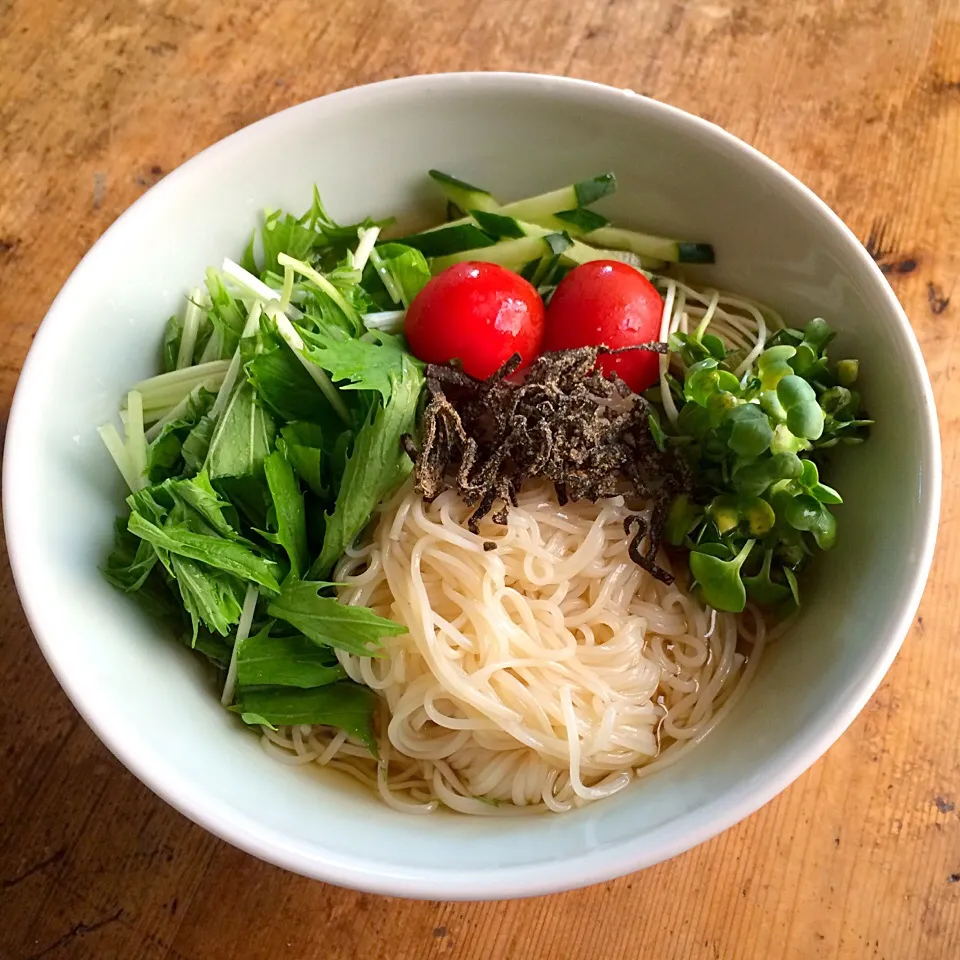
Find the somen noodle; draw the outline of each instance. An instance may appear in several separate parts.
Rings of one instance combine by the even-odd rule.
[[[403,810],[429,812],[441,804],[462,812],[484,814],[546,808],[558,812],[618,792],[636,775],[671,760],[680,747],[696,742],[708,732],[753,671],[764,642],[764,624],[758,616],[746,643],[733,615],[706,610],[676,583],[666,587],[629,559],[623,521],[636,511],[621,497],[559,505],[552,485],[535,481],[523,489],[504,526],[485,518],[476,536],[465,526],[471,511],[451,489],[427,504],[409,483],[378,512],[369,540],[347,553],[335,574],[341,602],[362,605],[405,624],[410,632],[384,641],[384,656],[369,658],[337,653],[350,677],[380,692],[387,708],[381,719],[379,763],[341,733],[319,727],[265,729],[265,746],[294,762],[317,762],[341,768],[376,786],[386,802]]]

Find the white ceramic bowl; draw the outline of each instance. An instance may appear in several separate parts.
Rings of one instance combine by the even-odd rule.
[[[239,848],[299,873],[371,891],[428,898],[491,898],[538,894],[609,879],[674,856],[739,821],[787,786],[833,743],[867,701],[889,666],[915,613],[931,560],[941,493],[938,431],[928,378],[910,325],[886,282],[852,232],[809,190],[761,154],[708,122],[632,93],[567,79],[522,75],[464,74],[410,78],[337,93],[279,113],[225,139],[163,179],[112,226],[73,273],[42,324],[20,379],[6,438],[3,505],[12,567],[28,617],[47,659],[78,710],[123,764],[180,811]],[[708,275],[779,308],[796,324],[822,314],[842,331],[837,349],[860,358],[869,409],[878,422],[870,442],[842,457],[833,481],[846,495],[837,550],[822,559],[797,628],[768,652],[747,695],[707,741],[677,764],[607,800],[566,815],[502,819],[402,815],[333,774],[279,766],[220,706],[197,663],[99,575],[122,491],[94,427],[112,416],[127,385],[154,371],[162,325],[206,266],[239,254],[262,207],[305,208],[316,182],[335,218],[441,211],[425,173],[430,166],[453,172],[508,199],[538,192],[609,169],[616,171],[621,189],[604,206],[624,224],[715,243],[719,262]]]

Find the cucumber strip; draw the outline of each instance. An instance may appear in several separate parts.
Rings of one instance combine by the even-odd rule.
[[[448,198],[447,216],[451,217],[451,204],[458,210],[494,214],[535,223],[556,232],[566,232],[572,235],[577,235],[606,226],[609,221],[601,215],[581,209],[616,190],[615,174],[607,173],[540,195],[501,205],[486,191],[436,171],[430,171],[430,176],[437,181]],[[475,217],[463,216],[445,224],[422,231],[420,235],[470,223]]]
[[[497,241],[469,219],[462,223],[446,225],[392,241],[418,249],[428,258],[448,255],[471,249],[481,248],[492,245]]]
[[[493,235],[499,240],[510,240],[525,237],[543,238],[556,233],[566,233],[562,231],[554,231],[534,223],[527,222],[500,214],[487,214],[471,210],[471,215],[479,213],[483,222],[485,231]]]
[[[514,218],[497,213],[486,212],[479,210],[470,210],[469,214],[479,225],[486,234],[498,239],[516,239],[528,235],[524,230],[522,224]]]
[[[639,255],[632,251],[623,252],[618,250],[599,249],[571,237],[566,232],[558,233],[537,224],[506,217],[500,214],[494,215],[484,214],[485,229],[489,231],[499,230],[499,236],[514,238],[518,233],[526,237],[564,236],[568,243],[563,249],[554,251],[562,254],[565,259],[578,265],[596,260],[611,259],[623,261],[639,269],[650,270],[661,269],[665,264],[665,260]]]
[[[659,260],[647,257],[643,257],[630,251],[625,251],[607,249],[594,251],[597,255],[590,258],[594,260],[599,259],[621,261],[649,275],[664,270],[668,265],[667,261]],[[589,262],[587,259],[582,262]]]
[[[594,231],[608,226],[610,222],[606,217],[589,209],[580,207],[569,210],[558,211],[554,213],[540,213],[533,211],[534,215],[524,217],[527,221],[551,230],[565,232],[574,237],[582,237]]]
[[[553,256],[541,258],[532,276],[528,278],[534,287],[538,288],[546,283],[553,273],[554,270],[560,261],[560,254],[554,254]]]
[[[566,230],[572,236],[580,236],[610,225],[610,221],[604,216],[586,208],[578,208],[560,212],[555,215],[555,219],[566,225]]]
[[[437,170],[428,170],[429,175],[440,187],[449,201],[462,209],[496,210],[498,206],[497,202],[489,192]]]
[[[711,244],[679,241],[615,227],[604,227],[591,232],[583,238],[592,244],[632,252],[638,255],[672,262],[689,263],[715,263],[714,249]]]
[[[540,270],[543,263],[548,258],[541,257],[530,261],[524,265],[521,269],[517,271],[521,277],[535,286],[534,280]]]
[[[501,240],[497,247],[518,243],[523,239],[533,239],[562,238],[553,254],[562,254],[567,261],[577,265],[601,259],[616,259],[647,271],[661,269],[665,264],[664,260],[639,255],[631,251],[625,252],[617,250],[599,249],[572,238],[565,232],[552,231],[545,227],[500,214],[471,210],[471,215],[477,218],[487,233],[492,233]],[[442,264],[472,259],[497,262],[519,272],[528,267],[528,258],[515,263],[512,246],[506,255],[506,262],[497,259],[497,255],[483,256],[477,249],[466,251],[456,261],[448,257],[438,258],[430,263],[434,274],[443,268]],[[532,248],[539,257],[546,255],[541,248]],[[544,281],[541,275],[533,273],[541,285]]]
[[[494,212],[535,223],[562,212],[586,206],[615,191],[616,187],[616,179],[613,173],[607,173],[562,188],[558,190],[504,205]]]
[[[699,242],[682,242],[678,241],[677,246],[679,257],[679,262],[684,263],[688,263],[711,264],[715,263],[715,251],[711,244]]]
[[[578,265],[598,260],[616,260],[626,263],[640,270],[649,271],[660,270],[666,266],[666,261],[637,254],[631,251],[626,251],[596,248],[579,241],[573,241],[571,248],[564,252],[564,258]]]
[[[550,233],[543,237],[544,241],[553,255],[559,255],[563,253],[574,244],[570,237],[563,233]]]
[[[576,207],[586,207],[602,198],[615,192],[617,185],[615,174],[608,172],[583,181],[580,181],[573,185],[577,200]]]
[[[435,275],[453,264],[469,261],[476,261],[496,263],[514,271],[519,271],[532,260],[556,254],[565,251],[571,244],[570,238],[563,234],[551,234],[545,231],[543,236],[527,236],[502,242],[488,247],[465,251],[443,257],[436,258],[431,261],[431,270]]]

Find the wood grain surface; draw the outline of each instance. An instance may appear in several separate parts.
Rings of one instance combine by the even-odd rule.
[[[919,616],[894,667],[865,711],[834,748],[789,790],[735,829],[663,866],[579,892],[518,902],[467,905],[400,901],[352,893],[283,873],[219,842],[166,806],[115,762],[70,706],[32,640],[3,559],[0,574],[0,958],[257,960],[618,958],[807,960],[811,958],[960,958],[960,655],[957,620],[960,487],[950,481],[960,450],[960,11],[957,0],[546,0],[236,0],[223,4],[201,0],[0,0],[0,404],[4,417],[30,340],[57,290],[95,239],[141,193],[188,157],[241,126],[288,105],[351,85],[413,73],[470,69],[563,73],[632,88],[716,121],[767,153],[823,196],[870,247],[911,317],[932,374],[941,416],[946,482],[939,550]]]

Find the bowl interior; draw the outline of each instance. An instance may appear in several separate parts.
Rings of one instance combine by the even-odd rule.
[[[233,136],[171,174],[122,217],[83,261],[52,308],[36,340],[18,391],[7,443],[4,502],[9,545],[19,588],[43,649],[75,704],[116,754],[156,791],[211,830],[264,858],[318,877],[382,892],[439,897],[495,897],[555,890],[614,876],[670,856],[723,829],[759,806],[807,767],[849,723],[889,666],[915,607],[930,558],[939,492],[939,463],[933,406],[916,343],[884,281],[849,232],[803,188],[768,161],[708,124],[634,95],[582,83],[537,77],[460,75],[393,82],[339,94],[286,111]],[[878,424],[869,443],[838,458],[832,482],[846,495],[838,547],[822,561],[794,631],[770,649],[746,697],[704,744],[674,765],[608,800],[562,817],[472,819],[461,816],[416,817],[399,814],[335,775],[281,766],[221,708],[198,664],[101,579],[97,568],[105,556],[122,490],[94,428],[112,417],[128,384],[154,371],[163,324],[208,265],[239,254],[263,206],[303,209],[316,182],[333,216],[347,220],[370,214],[420,218],[441,208],[424,172],[432,166],[448,171],[510,199],[609,170],[617,172],[620,188],[602,207],[623,224],[716,244],[719,263],[690,274],[773,304],[794,324],[822,315],[843,332],[833,350],[860,357],[865,395]]]

